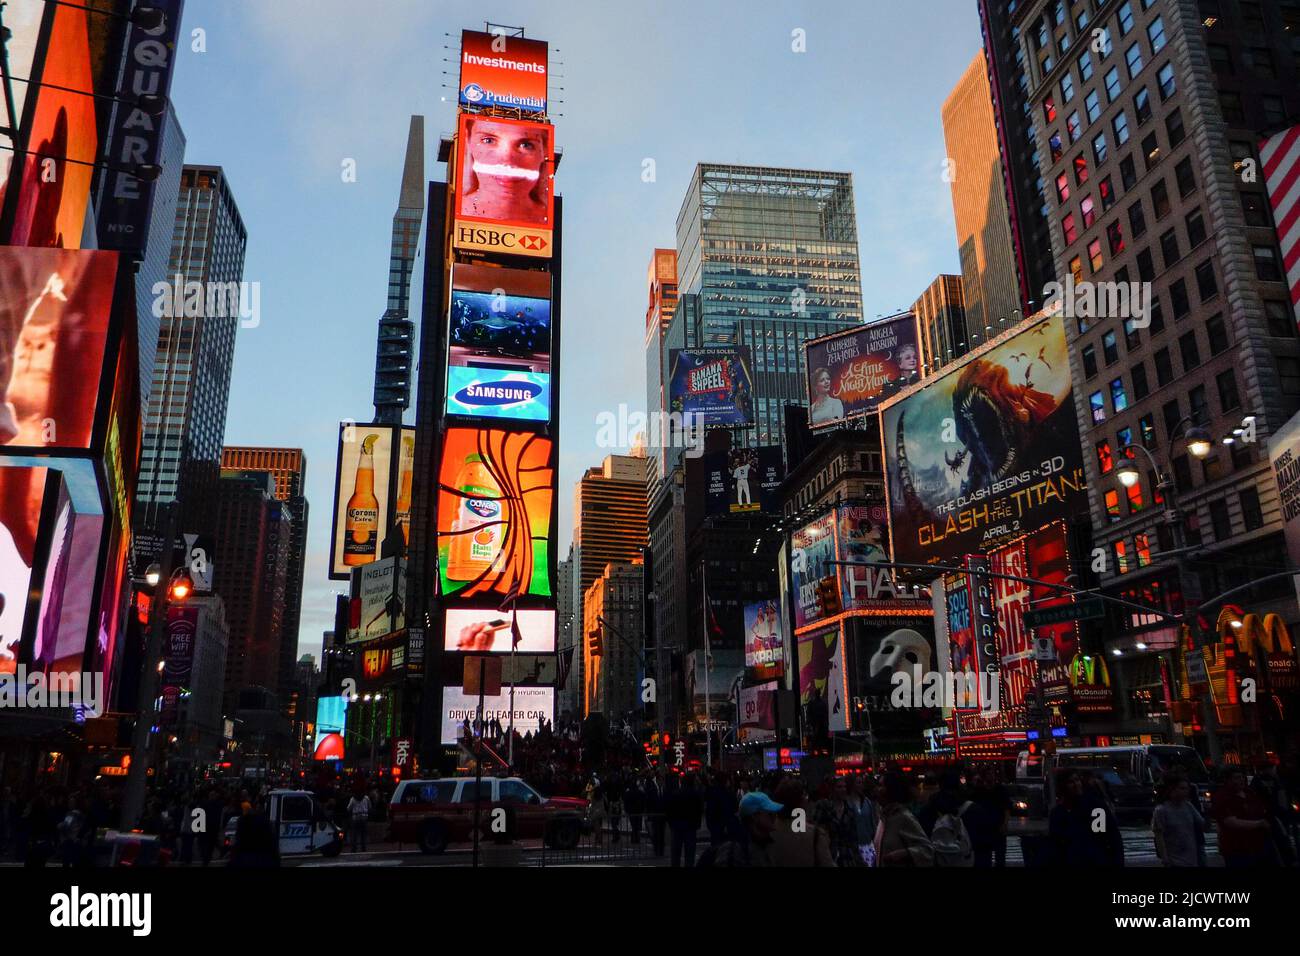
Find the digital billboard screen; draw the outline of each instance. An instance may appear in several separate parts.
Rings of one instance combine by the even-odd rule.
[[[345,755],[346,718],[348,698],[344,696],[319,697],[317,704],[313,759],[318,760],[343,760]]]
[[[4,11],[4,25],[10,32],[5,47],[10,74],[17,77],[31,77],[43,17],[46,11],[56,11],[56,7],[41,3],[10,4]],[[16,155],[13,151],[14,139],[8,135],[0,132],[0,207],[2,207]],[[15,82],[11,85],[16,121],[20,124],[23,118],[28,84]],[[0,112],[0,125],[9,126],[7,113]]]
[[[777,682],[773,680],[754,686],[741,688],[739,698],[738,740],[745,743],[759,743],[776,739],[776,716],[775,701],[778,688]]]
[[[478,31],[462,31],[458,103],[466,110],[500,107],[517,109],[523,112],[543,114],[547,111],[548,46],[545,41]]]
[[[354,569],[349,626],[345,642],[350,644],[384,636],[405,627],[404,603],[405,599],[405,559],[391,556]]]
[[[669,393],[670,411],[691,417],[691,421],[705,425],[753,425],[753,392],[750,351],[746,346],[723,348],[669,349],[670,380]]]
[[[54,7],[53,22],[45,52],[39,87],[31,85],[28,95],[35,98],[28,130],[28,154],[25,158],[10,242],[15,246],[80,248],[99,143],[94,97],[86,93],[94,88],[87,10],[75,5],[61,4]]]
[[[837,558],[835,534],[836,516],[832,511],[810,522],[792,533],[790,567],[793,593],[796,630],[817,621],[835,611],[826,607],[827,594],[832,590],[838,593],[836,565],[832,564]]]
[[[0,471],[0,598],[4,599],[0,607],[0,673],[14,673],[22,650],[22,641],[29,612],[34,569],[37,562],[37,544],[51,470],[44,467],[2,467]]]
[[[101,387],[118,258],[111,252],[1,246],[0,251],[0,444],[12,447],[88,449],[91,445]]]
[[[443,600],[499,602],[515,589],[520,596],[549,598],[552,594],[551,543],[555,488],[554,444],[550,439],[527,432],[449,427],[446,432],[440,461],[437,518],[440,589]]]
[[[454,248],[548,259],[552,256],[554,212],[554,131],[551,125],[538,122],[461,114],[456,147],[455,220],[452,239]]]
[[[707,514],[775,513],[779,509],[778,490],[785,474],[781,446],[761,446],[756,448],[738,448],[725,452],[708,453],[701,459],[706,472]]]
[[[369,564],[384,555],[384,543],[395,517],[390,506],[390,480],[394,449],[393,444],[397,430],[392,426],[345,422],[340,425],[340,440],[334,504],[334,520],[331,553],[331,578],[347,580],[353,568]]]
[[[873,412],[887,383],[912,383],[920,379],[920,363],[916,316],[910,314],[860,327],[808,342],[804,348],[809,396],[809,424],[814,428],[825,427]]]
[[[551,279],[547,272],[458,264],[453,267],[448,341],[447,414],[531,421],[549,421],[551,401]]]
[[[445,611],[444,650],[480,653],[489,652],[510,652],[512,648],[512,632],[511,613],[490,609],[470,609],[452,608]],[[556,611],[533,609],[520,609],[514,612],[521,640],[514,650],[520,653],[541,653],[554,652],[556,648]]]
[[[984,553],[1049,522],[1083,512],[1087,506],[1083,462],[1072,391],[1068,351],[1061,317],[1055,315],[1037,322],[1013,336],[945,371],[923,386],[882,406],[881,416],[894,560],[905,563],[947,563],[966,554]]]
[[[841,627],[837,624],[827,628],[816,629],[796,637],[800,700],[804,707],[821,701],[826,704],[830,730],[848,730],[848,690],[846,676],[844,643]]]
[[[784,649],[778,603],[773,599],[745,604],[743,611],[745,635],[744,664],[756,679],[763,680],[782,676],[784,669]]]
[[[509,728],[511,713],[511,689],[503,688],[501,694],[485,696],[481,715],[478,706],[478,695],[467,695],[461,686],[445,686],[442,692],[441,743],[454,744],[465,736],[466,726],[477,736],[480,718],[485,722],[498,721],[503,729]],[[522,736],[539,733],[542,721],[553,722],[555,691],[553,687],[532,687],[516,686],[513,693],[514,701],[513,711],[515,731]]]

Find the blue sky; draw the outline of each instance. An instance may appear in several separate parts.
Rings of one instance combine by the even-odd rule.
[[[571,538],[573,485],[608,452],[595,444],[599,411],[644,407],[645,274],[653,247],[675,245],[675,220],[692,171],[697,162],[733,162],[849,171],[854,175],[866,317],[906,308],[938,273],[958,271],[949,191],[941,176],[945,153],[939,108],[981,43],[975,0],[850,0],[771,4],[739,0],[448,3],[422,0],[188,0],[173,96],[187,139],[187,161],[223,165],[249,232],[245,279],[261,283],[261,325],[238,332],[225,442],[303,447],[309,459],[307,489],[311,510],[299,652],[319,653],[322,632],[333,627],[333,594],[344,587],[326,579],[337,421],[370,417],[376,323],[385,306],[389,238],[410,114],[425,114],[431,179],[445,172],[432,156],[438,136],[454,126],[455,45],[462,28],[483,29],[484,20],[520,26],[552,45],[553,118],[564,157],[556,182],[565,200],[564,371],[561,395],[560,552]],[[341,172],[346,159],[356,161],[357,182],[344,183]],[[206,53],[189,48],[195,29],[205,31]],[[804,30],[807,52],[792,52],[794,30]],[[655,182],[641,178],[646,158],[655,160]]]

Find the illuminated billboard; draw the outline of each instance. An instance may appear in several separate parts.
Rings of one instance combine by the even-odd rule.
[[[738,448],[704,455],[702,461],[706,475],[706,513],[711,514],[774,513],[779,510],[778,490],[785,475],[781,446],[761,446],[756,448]]]
[[[916,390],[882,406],[881,417],[894,561],[909,563],[949,563],[965,554],[984,553],[1049,522],[1087,511],[1083,461],[1072,393],[1067,345],[1060,316],[1045,318],[1007,339],[950,367]]]
[[[348,697],[344,696],[319,697],[317,704],[313,759],[318,760],[342,760],[346,754],[344,746]]]
[[[739,699],[738,740],[744,743],[759,743],[776,739],[776,712],[775,703],[778,686],[776,681],[772,680],[755,686],[740,688]]]
[[[823,702],[826,704],[830,731],[848,731],[848,690],[846,676],[844,641],[839,624],[827,628],[814,630],[796,637],[800,700],[802,706]]]
[[[88,449],[91,445],[101,387],[117,265],[115,252],[27,248],[3,245],[0,249],[0,444],[12,447]]]
[[[965,561],[967,571],[959,574],[949,574],[942,577],[949,646],[947,659],[950,672],[963,678],[954,685],[958,693],[957,710],[988,710],[1001,708],[1000,659],[991,580],[987,575],[992,570],[989,560],[982,556],[968,556]]]
[[[390,556],[352,570],[354,578],[350,606],[350,617],[346,643],[350,644],[384,636],[405,627],[405,559]]]
[[[177,720],[181,696],[191,683],[199,613],[198,606],[173,606],[168,608],[164,639],[160,724],[173,725]]]
[[[489,609],[466,609],[455,608],[446,610],[444,620],[444,649],[448,651],[475,652],[510,652],[512,648],[511,613]],[[522,609],[515,612],[520,639],[514,650],[520,653],[543,653],[554,652],[556,648],[556,612],[552,610]]]
[[[809,424],[814,428],[824,427],[875,412],[878,400],[888,383],[912,383],[919,380],[921,363],[915,315],[910,314],[809,341],[804,347],[809,397]]]
[[[549,421],[551,401],[551,282],[549,273],[475,265],[453,266],[448,342],[447,415],[539,421]]]
[[[791,536],[791,556],[790,563],[796,630],[838,611],[838,591],[836,566],[835,515],[832,511],[794,531]]]
[[[32,86],[27,145],[29,152],[24,161],[10,241],[14,246],[80,248],[99,142],[94,98],[86,93],[94,88],[87,10],[76,5],[62,4],[53,7],[53,21],[44,55],[39,87]]]
[[[754,421],[750,350],[744,346],[720,348],[669,349],[669,389],[670,411],[692,417],[692,421],[706,425],[750,425]]]
[[[554,130],[550,125],[537,122],[461,114],[456,147],[455,219],[452,246],[461,249],[550,259],[553,247],[554,199]]]
[[[486,722],[498,721],[504,731],[510,726],[511,710],[511,689],[503,688],[501,694],[485,696],[482,714],[478,708],[478,695],[467,695],[460,686],[445,686],[442,694],[441,740],[442,744],[454,744],[465,736],[467,728],[477,734],[480,718]],[[539,733],[542,721],[553,722],[555,691],[554,687],[534,687],[516,686],[513,690],[514,730],[522,736]]]
[[[14,673],[19,660],[24,632],[30,610],[33,573],[37,563],[40,526],[52,473],[45,467],[2,467],[0,471],[0,598],[4,599],[0,607],[0,673]]]
[[[330,557],[331,579],[348,580],[353,569],[386,557],[404,555],[407,546],[414,462],[414,429],[378,424],[360,424],[346,421],[341,424],[334,504],[334,519]]]
[[[555,469],[553,441],[529,432],[451,427],[446,432],[441,455],[438,492],[437,525],[441,594],[444,600],[500,602],[514,589],[520,596],[552,597],[550,539],[555,501]]]
[[[548,47],[546,42],[522,37],[476,31],[462,31],[458,103],[464,109],[509,108],[531,113],[544,114],[547,109],[547,87]]]
[[[58,9],[47,4],[26,3],[9,5],[4,12],[4,25],[10,32],[5,47],[10,74],[17,77],[31,77],[43,17],[46,11]],[[0,132],[0,207],[2,207],[16,154],[12,151],[16,143],[10,136]],[[21,124],[29,84],[16,82],[11,85],[16,121]],[[0,113],[0,125],[9,126],[7,113]]]
[[[784,670],[784,650],[778,603],[772,599],[746,604],[743,610],[745,635],[744,658],[745,667],[760,681],[781,676]]]

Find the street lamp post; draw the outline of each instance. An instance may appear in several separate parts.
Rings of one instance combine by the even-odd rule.
[[[1116,468],[1116,477],[1125,488],[1134,487],[1140,480],[1140,472],[1129,452],[1138,449],[1147,459],[1156,477],[1156,488],[1166,506],[1165,519],[1174,545],[1173,554],[1183,602],[1183,623],[1192,635],[1194,647],[1199,651],[1206,645],[1197,620],[1202,595],[1198,576],[1190,567],[1183,514],[1177,507],[1175,483],[1167,470],[1161,468],[1154,455],[1144,445],[1131,443],[1120,450],[1126,460]],[[1210,758],[1216,767],[1222,767],[1222,754],[1218,731],[1217,715],[1209,689],[1200,694]],[[1184,424],[1188,425],[1183,437],[1189,452],[1198,459],[1206,457],[1212,448],[1210,436],[1205,429],[1192,425],[1189,419],[1183,419],[1171,431],[1171,439]]]

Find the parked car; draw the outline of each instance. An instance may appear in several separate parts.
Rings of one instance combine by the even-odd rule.
[[[268,813],[271,824],[278,836],[279,851],[281,855],[319,853],[326,857],[338,856],[343,846],[344,832],[325,816],[323,808],[313,793],[301,790],[274,790],[269,794]],[[233,848],[240,816],[236,815],[227,821],[223,834],[223,851],[228,854]]]
[[[558,849],[570,849],[578,843],[582,831],[586,805],[582,799],[543,796],[520,778],[483,778],[479,783],[479,830],[482,837],[502,842],[523,838],[542,838],[548,846]],[[441,854],[451,842],[462,842],[473,838],[476,784],[474,777],[403,781],[394,792],[389,808],[389,840],[417,844],[424,853]]]

